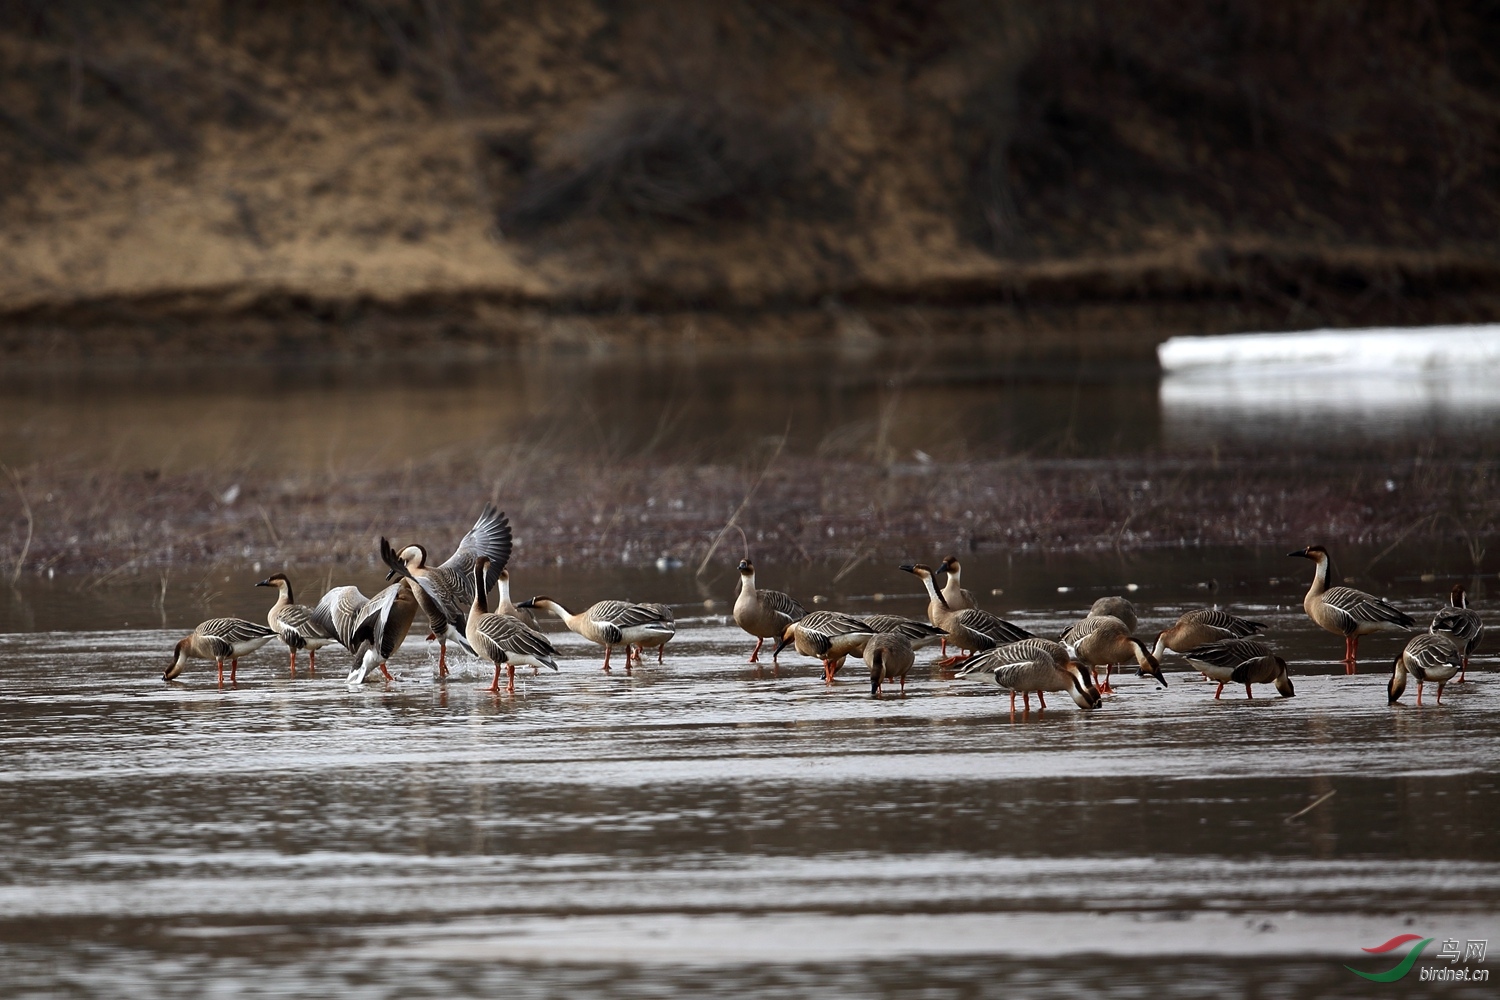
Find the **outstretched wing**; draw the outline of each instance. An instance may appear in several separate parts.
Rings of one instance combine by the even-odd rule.
[[[455,552],[439,568],[456,581],[471,580],[475,562],[481,555],[489,558],[489,564],[485,574],[486,592],[495,586],[499,573],[507,564],[512,550],[512,533],[507,517],[492,504],[487,502],[481,515],[467,534],[461,539]],[[467,599],[472,600],[473,596],[470,592]],[[471,582],[466,589],[472,589]]]
[[[327,592],[309,614],[309,619],[350,650],[354,650],[353,633],[359,622],[359,614],[369,601],[355,586],[340,586]]]

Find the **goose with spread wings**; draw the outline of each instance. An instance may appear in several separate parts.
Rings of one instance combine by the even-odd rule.
[[[413,543],[398,548],[382,537],[380,541],[381,557],[390,569],[386,580],[404,577],[423,612],[427,615],[433,637],[439,642],[439,675],[447,676],[446,645],[451,639],[470,651],[464,631],[475,588],[473,568],[480,556],[488,560],[484,578],[487,588],[493,588],[511,553],[512,533],[508,518],[491,503],[486,503],[482,513],[449,558],[439,566],[429,566],[426,546]]]

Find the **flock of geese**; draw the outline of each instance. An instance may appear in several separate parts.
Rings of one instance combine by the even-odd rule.
[[[1019,693],[1028,712],[1032,693],[1044,710],[1047,692],[1066,692],[1082,710],[1098,707],[1116,666],[1130,664],[1165,687],[1159,660],[1170,650],[1217,684],[1216,700],[1228,685],[1271,684],[1283,698],[1295,695],[1286,662],[1255,636],[1267,626],[1215,608],[1187,611],[1149,645],[1136,635],[1139,623],[1135,607],[1123,597],[1104,597],[1054,641],[981,610],[972,594],[961,586],[961,565],[951,555],[939,565],[944,581],[926,564],[908,563],[898,568],[917,577],[928,595],[927,621],[892,615],[855,616],[825,609],[809,612],[785,592],[756,588],[754,564],[747,558],[739,562],[740,586],[732,611],[735,623],[757,640],[748,662],[757,663],[765,641],[773,640],[772,662],[789,645],[802,655],[821,660],[829,684],[851,654],[862,658],[869,670],[872,697],[880,697],[885,683],[904,685],[919,649],[940,643],[940,665],[1009,691],[1012,714]],[[290,580],[280,572],[256,584],[280,591],[267,616],[267,626],[235,617],[207,620],[178,642],[163,680],[174,680],[192,659],[215,661],[221,686],[227,660],[231,685],[237,680],[238,659],[279,638],[288,648],[291,674],[296,675],[298,651],[307,650],[309,670],[316,670],[316,651],[337,642],[354,656],[347,682],[357,685],[382,674],[421,611],[439,648],[438,675],[447,677],[449,641],[495,668],[489,691],[499,693],[502,669],[512,693],[517,665],[558,670],[556,648],[536,626],[535,610],[556,614],[570,630],[603,647],[606,673],[614,648],[624,647],[626,672],[653,648],[659,661],[677,629],[672,611],[662,604],[601,601],[576,614],[545,595],[514,604],[505,567],[513,546],[509,521],[493,504],[489,504],[446,562],[432,567],[424,545],[379,543],[390,586],[369,598],[353,586],[334,587],[313,607],[296,604]],[[1482,620],[1467,604],[1463,586],[1453,587],[1449,605],[1435,615],[1428,631],[1412,638],[1395,660],[1387,691],[1390,704],[1402,697],[1409,677],[1418,681],[1417,705],[1422,705],[1422,684],[1437,683],[1439,704],[1445,684],[1463,673],[1483,634]],[[1313,623],[1345,638],[1345,672],[1355,673],[1359,638],[1375,632],[1416,629],[1413,618],[1372,594],[1328,583],[1330,558],[1321,545],[1288,554],[1312,560],[1316,569],[1303,606]],[[498,587],[493,610],[488,595]]]

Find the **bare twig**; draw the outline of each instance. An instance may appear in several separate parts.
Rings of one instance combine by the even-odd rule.
[[[742,513],[780,455],[789,437],[791,418],[789,414],[786,426],[771,457],[747,492],[739,505],[716,536],[695,573],[695,577],[701,577],[704,571],[723,538],[730,528],[736,526],[737,517]]]
[[[1324,803],[1336,794],[1336,790],[1330,790],[1310,804],[1301,810],[1287,817],[1284,821],[1288,823],[1303,816]]]
[[[20,552],[15,561],[10,579],[10,587],[15,588],[27,557],[34,533],[34,516],[22,483],[17,473],[7,465],[0,464],[0,468],[10,480],[18,495],[26,521],[26,537]]]

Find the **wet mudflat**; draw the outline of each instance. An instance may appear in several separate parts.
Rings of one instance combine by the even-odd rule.
[[[680,633],[662,665],[604,675],[593,647],[562,633],[563,672],[520,679],[516,698],[486,694],[487,672],[470,660],[448,684],[434,681],[435,647],[413,638],[392,664],[397,682],[347,690],[337,655],[314,677],[286,677],[284,655],[269,648],[242,663],[238,687],[216,689],[209,664],[169,686],[158,680],[177,629],[1,635],[0,946],[9,996],[775,995],[1072,995],[1368,996],[1372,985],[1344,970],[1394,965],[1358,951],[1398,935],[1500,939],[1500,696],[1491,655],[1438,706],[1385,705],[1385,669],[1400,639],[1367,639],[1361,676],[1335,672],[1341,642],[1311,629],[1292,595],[1237,593],[1235,609],[1270,623],[1274,643],[1295,665],[1296,698],[1224,691],[1169,665],[1167,690],[1128,675],[1098,711],[1084,715],[1062,696],[1013,719],[994,690],[932,671],[926,650],[905,697],[873,701],[854,663],[828,688],[817,665],[788,654],[778,677],[743,662],[751,643],[722,617],[679,610]],[[1041,634],[1055,633],[1075,609],[1077,594],[1008,609],[1008,617]],[[1188,601],[1144,602],[1144,632],[1169,622]],[[1334,796],[1296,821],[1286,819],[1332,790]],[[1391,992],[1427,990],[1413,975]]]

